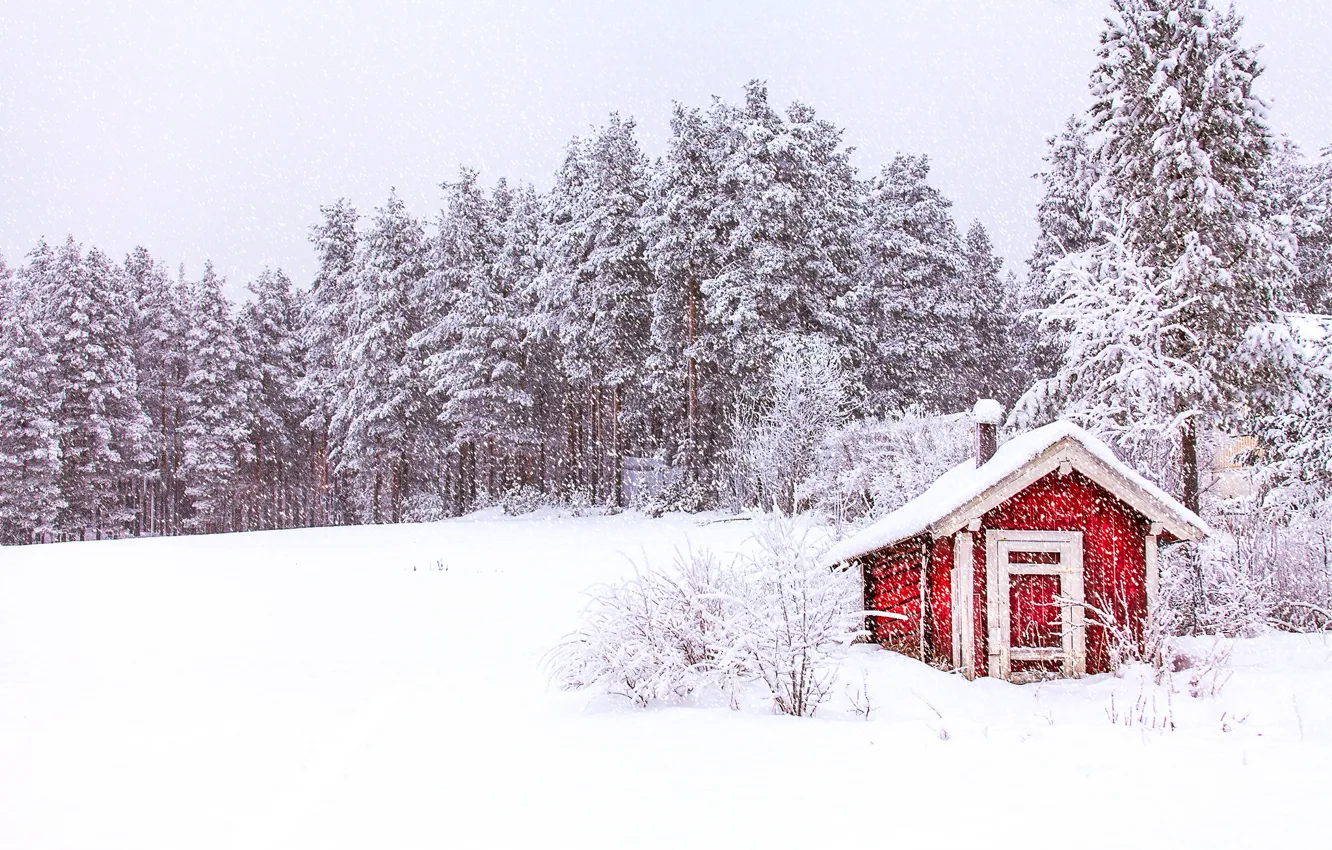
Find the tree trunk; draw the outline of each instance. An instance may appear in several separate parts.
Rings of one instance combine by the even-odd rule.
[[[372,504],[372,522],[377,525],[381,522],[380,499],[382,479],[382,475],[377,463],[373,487]]]
[[[1197,428],[1195,419],[1189,418],[1183,425],[1181,435],[1181,468],[1183,491],[1183,499],[1185,506],[1196,514],[1200,512],[1199,473],[1197,450]],[[1186,631],[1196,635],[1200,629],[1205,602],[1205,597],[1202,559],[1195,546],[1189,549],[1189,562],[1193,594],[1192,609],[1185,624]]]
[[[601,504],[600,486],[603,461],[601,427],[600,386],[591,386],[588,393],[589,413],[589,430],[590,442],[588,455],[591,459],[590,468],[591,499],[593,504]]]
[[[1197,452],[1197,436],[1195,419],[1190,418],[1183,424],[1181,436],[1181,468],[1183,491],[1183,501],[1186,507],[1195,513],[1199,513],[1200,507],[1199,480],[1199,472]]]
[[[687,412],[688,466],[691,472],[696,474],[696,444],[697,390],[697,366],[693,348],[696,338],[697,284],[692,278],[689,283],[688,302],[688,347],[689,345],[687,388],[688,393]]]
[[[612,460],[614,472],[614,506],[624,508],[623,487],[623,453],[621,445],[620,426],[620,412],[621,408],[620,385],[616,384],[613,389],[612,402]]]

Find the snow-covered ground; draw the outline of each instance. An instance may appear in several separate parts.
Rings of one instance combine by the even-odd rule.
[[[1315,846],[1327,838],[1332,769],[1332,639],[1281,634],[1234,642],[1219,694],[1189,695],[1191,671],[1175,674],[1174,693],[1134,675],[1022,686],[960,679],[877,649],[857,648],[840,677],[838,700],[812,720],[773,716],[755,702],[739,712],[706,702],[644,710],[547,687],[541,656],[576,624],[586,586],[627,573],[630,557],[668,560],[686,542],[728,552],[746,544],[751,524],[684,518],[504,518],[482,515],[433,525],[299,531],[0,549],[0,848],[50,848],[781,847],[1220,847]],[[868,721],[851,710],[851,693],[867,686],[873,708]]]

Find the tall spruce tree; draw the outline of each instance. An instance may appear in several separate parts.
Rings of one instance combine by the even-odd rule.
[[[558,452],[557,416],[560,394],[556,388],[561,382],[556,365],[558,357],[552,336],[540,334],[542,317],[538,309],[541,272],[540,240],[543,217],[543,199],[529,183],[511,191],[502,234],[502,246],[494,266],[494,276],[504,297],[509,319],[515,329],[513,349],[509,357],[520,380],[518,387],[531,403],[512,407],[506,440],[512,455],[511,480],[504,483],[534,489],[548,490],[550,481],[550,461]]]
[[[149,493],[145,504],[140,507],[142,531],[149,534],[170,534],[180,530],[181,510],[187,503],[180,471],[183,460],[183,436],[180,430],[186,416],[185,381],[188,371],[186,344],[189,320],[186,314],[181,284],[170,277],[143,247],[137,247],[125,260],[124,271],[133,308],[130,334],[135,354],[139,403],[149,423],[145,447],[150,456]]]
[[[304,372],[305,349],[302,339],[302,304],[288,277],[280,270],[264,270],[248,287],[253,297],[242,309],[239,334],[250,367],[249,382],[253,466],[251,472],[253,494],[250,505],[250,528],[278,528],[301,524],[309,519],[302,510],[308,499],[308,470],[302,462],[308,455],[309,442],[305,426],[311,410],[296,390]]]
[[[331,430],[344,436],[334,455],[340,472],[355,477],[354,503],[363,519],[375,523],[400,521],[411,478],[416,428],[428,419],[419,355],[409,342],[420,326],[420,307],[415,298],[426,272],[424,230],[393,192],[384,206],[378,209],[356,259],[355,307],[349,322],[349,335],[339,355],[346,368],[344,392],[334,412]]]
[[[135,499],[142,486],[145,456],[143,447],[147,423],[137,399],[137,377],[129,334],[128,307],[122,273],[95,247],[85,255],[71,236],[55,257],[34,257],[36,276],[46,291],[35,294],[40,304],[40,323],[56,363],[51,389],[58,402],[55,415],[58,426],[61,461],[61,489],[64,506],[59,523],[64,530],[80,536],[127,533],[132,527]]]
[[[1112,221],[1126,256],[1108,263],[1091,255],[1077,264],[1086,274],[1061,275],[1060,280],[1086,284],[1055,294],[1066,305],[1106,283],[1095,279],[1102,269],[1131,268],[1142,272],[1120,277],[1138,287],[1136,301],[1155,299],[1155,311],[1172,319],[1157,335],[1157,358],[1190,380],[1169,382],[1148,395],[1115,399],[1085,414],[1096,429],[1122,435],[1147,431],[1178,436],[1182,496],[1191,508],[1199,507],[1197,442],[1200,428],[1231,423],[1252,409],[1257,371],[1252,365],[1268,335],[1255,330],[1276,320],[1276,309],[1288,296],[1294,272],[1289,243],[1279,221],[1270,217],[1261,189],[1273,144],[1254,85],[1262,70],[1253,51],[1240,43],[1241,19],[1232,11],[1218,13],[1207,0],[1113,0],[1114,13],[1106,22],[1091,86],[1095,99],[1089,128],[1100,136],[1094,204],[1103,220]],[[1085,339],[1071,339],[1056,378],[1033,391],[1038,395],[1069,385],[1073,376],[1105,386],[1118,382],[1126,362]]]
[[[795,102],[782,117],[769,105],[766,85],[756,80],[746,85],[744,106],[714,109],[714,120],[724,123],[714,219],[725,225],[720,235],[723,262],[716,274],[702,283],[707,305],[704,347],[729,385],[728,409],[736,395],[767,375],[787,336],[821,334],[836,345],[847,346],[856,336],[846,297],[859,262],[854,229],[859,213],[858,187],[840,129],[816,117],[812,108]]]
[[[839,347],[848,348],[857,336],[847,297],[858,268],[855,227],[859,212],[858,188],[840,130],[800,103],[793,104],[782,117],[769,105],[766,85],[756,80],[746,85],[744,105],[734,106],[716,100],[705,115],[677,110],[671,147],[653,195],[652,252],[660,287],[657,305],[685,321],[658,324],[656,332],[683,332],[684,338],[670,341],[687,362],[688,422],[694,447],[694,469],[710,466],[727,447],[726,425],[741,394],[763,381],[786,336],[820,334]]]
[[[1097,218],[1093,203],[1095,187],[1099,177],[1096,159],[1088,138],[1085,116],[1075,115],[1069,118],[1061,132],[1047,139],[1046,169],[1036,175],[1042,186],[1042,197],[1037,207],[1036,219],[1038,235],[1027,263],[1027,274],[1013,294],[1018,317],[1013,329],[1013,338],[1021,371],[1034,380],[1051,376],[1057,369],[1065,346],[1059,335],[1058,325],[1040,322],[1036,312],[1050,306],[1060,294],[1049,287],[1051,270],[1063,257],[1089,250],[1097,241],[1094,228]]]
[[[1049,270],[1064,256],[1081,252],[1091,247],[1095,239],[1094,230],[1096,215],[1093,205],[1093,193],[1100,174],[1088,139],[1085,117],[1073,114],[1060,133],[1047,139],[1047,149],[1044,159],[1048,168],[1035,176],[1042,185],[1042,197],[1037,207],[1036,219],[1038,235],[1027,263],[1028,273],[1024,300],[1027,307],[1038,308],[1046,305],[1045,286]]]
[[[655,281],[648,261],[642,219],[647,193],[647,163],[634,137],[635,123],[614,115],[592,138],[572,141],[550,197],[550,213],[546,233],[540,308],[557,334],[562,370],[576,388],[571,395],[571,424],[587,436],[579,444],[579,467],[594,498],[618,503],[621,497],[626,420],[632,418],[641,429],[645,422],[646,398],[642,395],[643,369],[650,348],[651,302]]]
[[[446,309],[429,334],[431,353],[423,371],[432,395],[442,402],[439,417],[451,436],[451,447],[465,465],[459,469],[462,494],[459,510],[470,507],[479,490],[492,496],[509,489],[515,478],[514,460],[531,439],[525,427],[532,401],[524,385],[522,315],[518,313],[521,281],[499,274],[507,224],[513,213],[513,196],[503,181],[489,197],[477,183],[476,173],[466,169],[457,183],[446,184],[449,206],[441,225],[437,282],[446,298]]]
[[[58,436],[56,421],[56,398],[52,390],[55,362],[37,323],[29,313],[30,299],[20,289],[0,256],[0,545],[30,543],[55,530],[58,511],[63,505],[60,494]]]
[[[238,501],[241,465],[252,460],[249,443],[246,386],[246,354],[239,345],[231,305],[223,292],[223,280],[216,274],[211,262],[206,263],[201,279],[189,283],[185,301],[189,323],[184,343],[188,370],[184,386],[185,417],[181,428],[183,448],[181,474],[190,511],[183,521],[184,530],[205,533],[235,530],[241,518]]]
[[[855,298],[856,308],[865,323],[865,382],[869,389],[871,410],[881,413],[917,405],[936,411],[949,410],[966,401],[971,389],[958,387],[954,369],[962,361],[964,348],[968,346],[973,308],[964,297],[962,286],[968,263],[960,236],[949,209],[952,203],[928,183],[929,158],[899,154],[870,182],[861,230],[865,264]]]
[[[1298,245],[1296,257],[1299,274],[1287,305],[1291,310],[1324,314],[1332,311],[1332,166],[1325,151],[1318,161],[1308,162],[1295,144],[1287,138],[1281,138],[1275,146],[1267,171],[1264,188],[1273,216],[1287,218]]]
[[[346,435],[333,430],[335,412],[347,392],[350,375],[343,357],[351,332],[350,324],[355,307],[355,281],[359,214],[347,199],[340,199],[333,204],[321,207],[322,221],[311,229],[310,239],[316,250],[318,269],[303,307],[302,342],[306,352],[306,364],[297,388],[310,409],[304,426],[314,440],[311,474],[313,523],[319,525],[346,521],[348,517],[347,492],[334,468],[334,456]]]
[[[953,370],[959,385],[967,390],[964,402],[969,403],[974,398],[994,398],[1010,405],[1026,387],[1021,384],[1022,365],[1014,349],[1013,331],[1015,324],[1011,298],[1001,276],[1003,263],[995,254],[987,231],[980,221],[973,221],[966,233],[963,248],[965,264],[961,279],[959,303],[965,342]]]
[[[652,353],[648,364],[660,420],[680,426],[663,434],[667,459],[685,470],[694,479],[706,478],[705,459],[716,456],[721,438],[723,388],[701,350],[705,318],[705,296],[701,284],[722,269],[722,244],[716,237],[724,223],[713,219],[721,162],[721,135],[725,125],[699,111],[676,103],[670,124],[671,134],[666,155],[653,174],[647,230],[649,238],[649,258],[658,287],[653,294]],[[715,103],[713,113],[723,108]]]

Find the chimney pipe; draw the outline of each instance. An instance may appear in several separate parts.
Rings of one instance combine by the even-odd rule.
[[[1004,408],[1000,403],[992,399],[980,399],[973,408],[973,417],[975,421],[975,464],[978,469],[993,456],[997,448],[997,429],[1004,417]]]

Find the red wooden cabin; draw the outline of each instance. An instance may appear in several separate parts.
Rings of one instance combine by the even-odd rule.
[[[995,433],[1003,409],[993,401],[977,404],[977,455],[944,475],[928,491],[832,549],[828,564],[853,564],[862,571],[866,609],[891,615],[869,617],[870,636],[881,645],[964,673],[1021,681],[1106,672],[1109,666],[1109,623],[1140,641],[1159,583],[1157,556],[1159,544],[1198,539],[1209,532],[1200,517],[1120,462],[1103,442],[1071,423],[1058,422],[1020,435],[995,450]]]

